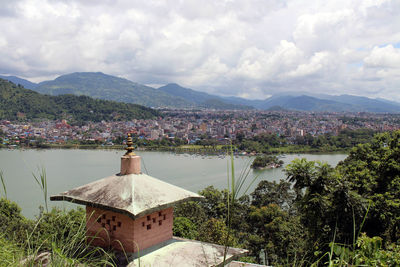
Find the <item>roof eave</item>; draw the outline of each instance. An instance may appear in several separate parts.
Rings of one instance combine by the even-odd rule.
[[[50,201],[67,201],[72,203],[84,205],[111,211],[118,213],[123,214],[135,220],[142,217],[157,211],[163,210],[181,203],[189,201],[201,200],[205,198],[202,196],[194,196],[188,197],[171,202],[161,205],[150,208],[136,214],[124,209],[109,206],[103,204],[90,202],[85,200],[74,197],[63,195],[55,195],[50,197]]]

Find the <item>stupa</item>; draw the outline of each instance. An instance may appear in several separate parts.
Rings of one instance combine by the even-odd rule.
[[[131,136],[129,133],[127,141],[126,154],[121,157],[121,169],[119,173],[50,197],[50,200],[61,200],[86,205],[86,220],[87,234],[93,245],[104,247],[109,247],[127,252],[134,252],[142,250],[172,238],[173,214],[173,205],[185,201],[200,199],[200,195],[178,187],[141,173],[141,160],[140,156],[135,155]]]
[[[173,266],[215,266],[221,264],[224,257],[224,246],[180,238],[173,237],[173,206],[181,202],[202,199],[202,196],[152,177],[141,172],[141,158],[134,153],[132,138],[128,133],[126,152],[121,158],[121,164],[120,173],[110,176],[50,197],[51,201],[68,201],[86,206],[86,226],[87,238],[91,245],[114,249],[129,254],[134,255],[140,251],[140,258],[133,256],[130,266],[140,266],[139,261],[150,266],[166,266],[165,264],[174,262]],[[238,256],[245,254],[248,250],[233,248],[229,248],[227,258],[228,262]]]

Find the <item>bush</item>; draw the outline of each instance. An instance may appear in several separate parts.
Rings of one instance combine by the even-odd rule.
[[[20,244],[24,243],[26,239],[28,233],[32,231],[33,227],[33,223],[25,218],[25,217],[21,215],[21,209],[16,203],[4,198],[0,198],[0,231],[3,235],[2,237],[9,240],[12,240]]]
[[[176,236],[191,239],[196,239],[198,236],[198,232],[196,227],[194,223],[187,218],[183,217],[175,217],[174,219],[173,232],[174,236]]]

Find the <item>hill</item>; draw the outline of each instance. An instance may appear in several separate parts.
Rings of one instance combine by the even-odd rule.
[[[130,81],[126,79],[104,74],[100,72],[82,72],[63,75],[54,80],[43,82],[37,85],[26,80],[13,76],[2,76],[10,80],[33,89],[41,93],[53,95],[69,94],[80,95],[86,95],[95,98],[144,105],[150,107],[187,108],[235,109],[249,109],[253,108],[258,109],[267,110],[280,108],[289,110],[310,111],[351,112],[363,112],[396,113],[400,112],[400,103],[395,102],[382,99],[374,99],[365,97],[349,95],[344,95],[336,96],[316,93],[298,92],[284,92],[274,95],[269,98],[262,100],[253,100],[236,97],[228,97],[218,96],[183,87],[174,83],[168,84],[157,89]]]
[[[361,112],[392,113],[396,113],[400,112],[400,103],[379,99],[374,99],[358,96],[344,95],[336,96],[320,94],[294,93],[283,93],[274,95],[264,100],[250,100],[234,97],[225,97],[229,102],[237,104],[243,104],[252,106],[258,109],[269,110],[272,108],[280,107],[289,110],[310,111],[323,112],[321,111],[338,112]]]
[[[182,98],[173,96],[148,86],[143,85],[121,78],[104,74],[100,72],[78,72],[61,76],[51,81],[40,82],[35,91],[45,94],[54,95],[71,94],[89,96],[95,98],[120,102],[139,104],[150,107],[167,107],[188,108],[193,107],[193,103],[191,103]]]
[[[34,91],[25,88],[8,81],[0,79],[0,119],[12,120],[21,119],[58,119],[65,118],[73,122],[86,121],[99,121],[104,120],[108,121],[115,120],[130,120],[135,118],[140,119],[152,118],[161,115],[153,109],[133,104],[119,103],[110,101],[95,99],[85,96],[64,95],[56,96],[43,95]]]
[[[220,109],[253,109],[253,107],[239,103],[234,103],[222,97],[217,96],[202,92],[196,91],[192,89],[183,87],[175,83],[170,83],[157,89],[174,96],[180,97],[190,102],[195,103],[196,106],[205,108]]]
[[[25,79],[20,78],[15,76],[6,76],[0,75],[0,78],[12,82],[17,85],[19,84],[23,86],[24,88],[33,90],[34,89],[38,86],[38,84],[31,82]]]
[[[352,111],[358,110],[353,106],[349,104],[342,103],[330,100],[321,99],[305,95],[301,95],[299,96],[274,96],[264,101],[262,108],[264,109],[268,109],[274,106],[279,106],[285,109],[293,110],[306,111],[327,111],[331,112]]]
[[[343,103],[345,103],[360,107],[360,109],[364,109],[365,111],[374,112],[399,112],[400,110],[400,104],[395,102],[378,99],[373,99],[365,97],[356,96],[350,95],[342,95],[338,96],[330,96],[329,99],[332,100]]]

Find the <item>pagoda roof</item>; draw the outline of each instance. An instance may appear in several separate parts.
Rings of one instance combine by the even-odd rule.
[[[136,174],[120,175],[116,174],[93,182],[50,197],[52,201],[62,200],[109,210],[125,214],[134,219],[144,216],[153,212],[167,208],[184,201],[195,200],[204,198],[197,194],[144,174]]]

